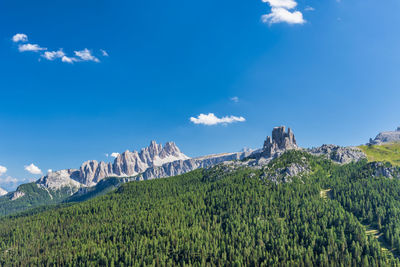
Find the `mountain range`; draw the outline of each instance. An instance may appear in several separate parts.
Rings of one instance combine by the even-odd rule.
[[[8,193],[4,190],[0,190],[0,214],[6,214],[46,204],[54,204],[64,201],[73,201],[79,199],[86,199],[108,191],[122,183],[133,181],[147,180],[174,176],[192,171],[201,168],[208,168],[224,162],[230,162],[238,166],[246,166],[258,168],[266,165],[273,159],[278,157],[288,150],[303,150],[313,155],[322,156],[340,164],[366,159],[366,154],[358,147],[342,147],[335,145],[323,145],[319,147],[306,149],[298,147],[293,131],[283,126],[273,128],[272,135],[267,137],[262,148],[254,150],[245,149],[239,152],[216,154],[194,158],[190,158],[181,151],[174,142],[167,142],[164,146],[152,140],[149,146],[137,151],[126,151],[118,155],[113,162],[108,163],[91,160],[84,162],[79,169],[67,169],[49,172],[35,182],[19,186],[16,191]],[[380,142],[393,141],[393,138],[385,138],[388,136],[393,137],[400,132],[400,128],[395,132],[387,132],[381,133],[376,137],[374,142]],[[108,179],[114,177],[113,181]]]

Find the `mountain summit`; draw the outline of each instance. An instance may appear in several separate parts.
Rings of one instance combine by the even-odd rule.
[[[145,171],[150,167],[159,166],[169,162],[189,159],[189,157],[182,153],[176,145],[172,142],[168,142],[163,146],[152,141],[148,147],[141,149],[141,152],[128,150],[117,156],[113,163],[99,162],[95,160],[90,160],[83,163],[79,169],[71,169],[58,171],[49,173],[38,181],[38,183],[52,189],[58,189],[62,187],[70,187],[93,186],[97,184],[102,179],[113,176],[122,177],[134,176]]]
[[[388,131],[379,133],[375,138],[376,139],[370,139],[370,140],[369,144],[373,145],[377,145],[385,143],[400,142],[400,126],[398,127],[397,127],[396,131]]]
[[[264,143],[263,149],[262,156],[266,157],[270,157],[277,153],[277,152],[284,151],[292,149],[297,149],[298,147],[293,133],[290,127],[286,133],[286,127],[284,126],[279,126],[281,127],[277,127],[273,128],[272,135],[272,139],[269,135]]]

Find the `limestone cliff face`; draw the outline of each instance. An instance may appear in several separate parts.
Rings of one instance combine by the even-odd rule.
[[[268,158],[279,152],[285,151],[291,149],[297,149],[298,147],[293,133],[291,129],[289,127],[287,133],[286,131],[286,127],[285,126],[281,126],[279,127],[275,127],[272,132],[272,138],[268,136],[264,143],[263,149],[262,156]]]

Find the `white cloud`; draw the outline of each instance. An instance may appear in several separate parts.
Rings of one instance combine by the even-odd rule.
[[[227,116],[220,118],[219,118],[212,113],[208,113],[210,114],[200,114],[197,118],[192,116],[189,120],[195,124],[211,125],[224,124],[228,124],[236,122],[244,122],[246,118],[242,117],[231,116]]]
[[[116,152],[112,152],[114,153],[111,153],[111,157],[117,158],[120,154]]]
[[[42,174],[42,171],[36,166],[32,163],[32,164],[25,166],[25,170],[32,174]]]
[[[63,56],[62,58],[62,62],[68,63],[72,63],[71,64],[78,61],[76,58],[72,57]]]
[[[65,54],[62,50],[61,48],[60,50],[56,51],[47,51],[41,56],[43,57],[47,59],[47,60],[51,60],[51,61],[55,59],[64,57],[65,55]]]
[[[289,11],[297,7],[297,2],[294,0],[261,0],[264,2],[269,4],[271,8],[271,12],[262,16],[261,18],[264,23],[268,23],[270,25],[277,23],[299,24],[303,24],[306,22],[303,17],[303,14],[299,11],[293,10],[295,11]]]
[[[270,3],[268,4],[272,7],[278,7],[288,9],[292,9],[296,7],[297,6],[297,2],[293,0],[261,0],[265,3]]]
[[[13,177],[9,176],[2,178],[0,178],[0,184],[5,185],[3,184],[8,184],[13,183],[11,184],[16,184],[19,180]]]
[[[52,169],[48,169],[47,174],[48,172],[48,174],[53,172]]]
[[[108,52],[102,49],[100,49],[101,52],[103,56],[109,57],[107,56],[109,56]]]
[[[19,47],[18,48],[20,52],[31,51],[36,52],[44,50],[47,50],[47,48],[40,47],[39,45],[35,44],[31,44],[27,43],[29,44],[19,45]]]
[[[86,47],[84,50],[76,51],[74,51],[75,55],[83,61],[89,61],[100,62],[100,60],[94,56],[92,54]]]
[[[315,8],[311,7],[312,6],[307,6],[307,8],[306,6],[304,10],[307,11],[315,11]]]
[[[7,168],[3,166],[0,165],[0,176],[6,173],[7,172]]]
[[[280,23],[284,22],[290,24],[303,24],[306,22],[303,17],[302,13],[300,11],[296,11],[292,12],[284,8],[271,8],[271,13],[262,16],[262,21],[271,25],[271,24]]]
[[[28,38],[26,34],[20,33],[15,34],[12,38],[12,41],[15,42],[27,42],[28,40]]]
[[[239,101],[239,97],[235,96],[231,98],[230,99],[230,100],[236,103],[240,102]]]
[[[60,58],[62,62],[71,64],[75,62],[91,61],[99,63],[101,61],[95,56],[92,53],[89,49],[86,48],[82,50],[78,50],[74,51],[74,56],[69,56],[65,53],[62,48],[57,51],[48,51],[40,53],[40,56],[48,60],[53,61]],[[37,44],[25,43],[27,44],[19,44],[17,49],[21,52],[29,51],[34,52],[44,51],[48,49]],[[21,42],[27,42],[28,38],[26,34],[21,33],[17,33],[12,37],[12,41],[16,43]],[[107,51],[100,49],[101,55],[105,57],[109,56]]]

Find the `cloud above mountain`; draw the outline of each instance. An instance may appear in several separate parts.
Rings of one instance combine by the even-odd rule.
[[[6,173],[7,172],[7,168],[5,166],[1,166],[0,164],[0,176]]]
[[[93,51],[87,48],[80,50],[73,50],[74,56],[69,56],[64,52],[62,48],[57,50],[51,50],[45,47],[43,47],[38,44],[27,43],[28,41],[28,36],[23,33],[16,33],[12,38],[13,43],[19,43],[18,48],[18,52],[41,52],[40,57],[50,61],[54,61],[58,59],[62,62],[71,64],[77,62],[86,62],[90,61],[98,63],[100,62],[100,59],[94,55]],[[108,57],[108,53],[104,49],[100,49],[98,52],[99,55],[103,57]]]
[[[26,171],[30,172],[29,173],[37,175],[42,174],[42,171],[36,166],[32,163],[31,164],[24,167]]]
[[[261,0],[265,3],[268,3],[271,8],[271,12],[262,16],[261,18],[263,22],[270,25],[278,23],[297,24],[303,24],[306,22],[303,17],[303,14],[299,11],[293,10],[297,7],[297,2],[293,0]]]
[[[209,126],[213,125],[224,124],[224,125],[233,123],[238,122],[244,122],[246,118],[239,116],[241,117],[233,116],[227,116],[219,118],[213,113],[209,113],[207,114],[201,114],[196,117],[192,117],[191,116],[190,121],[195,124],[200,124]]]

